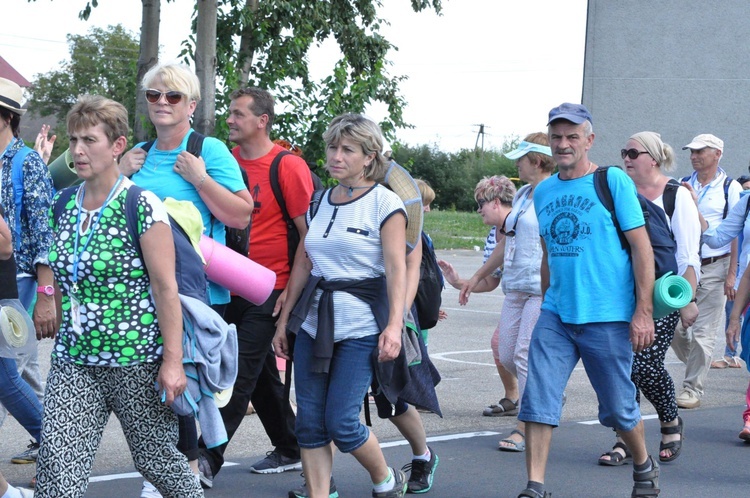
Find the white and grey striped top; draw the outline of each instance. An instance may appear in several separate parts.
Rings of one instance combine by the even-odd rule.
[[[344,203],[334,204],[330,202],[330,190],[321,199],[319,208],[314,220],[307,219],[309,228],[305,241],[305,248],[313,264],[312,274],[330,280],[364,279],[385,275],[381,235],[381,227],[394,214],[400,213],[406,216],[404,204],[399,196],[381,185],[377,184],[360,197]],[[348,293],[338,291],[333,293],[334,311],[334,341],[362,337],[380,333],[369,305]],[[302,329],[314,338],[317,331],[317,318],[318,302],[322,291],[318,290]]]

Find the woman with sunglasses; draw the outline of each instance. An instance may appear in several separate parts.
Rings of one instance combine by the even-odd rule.
[[[171,231],[164,204],[147,190],[138,196],[139,217],[137,225],[141,253],[134,246],[124,207],[126,197],[133,183],[118,172],[117,160],[127,146],[128,120],[126,109],[120,104],[100,96],[82,96],[67,115],[70,150],[82,185],[58,192],[48,218],[54,235],[49,261],[62,295],[62,323],[52,352],[45,396],[35,496],[49,498],[84,496],[99,444],[112,411],[118,418],[137,470],[151,480],[166,497],[203,497],[201,484],[176,446],[179,422],[169,406],[185,390],[187,381],[182,365],[182,317],[175,276],[175,258]]]
[[[252,198],[242,179],[238,164],[224,144],[215,138],[205,136],[199,158],[188,152],[188,140],[193,132],[191,120],[200,96],[200,84],[195,74],[185,65],[173,63],[155,65],[143,76],[142,87],[148,105],[149,117],[156,131],[156,139],[148,152],[143,149],[144,143],[137,144],[120,162],[120,170],[131,178],[135,184],[153,192],[162,200],[168,197],[193,203],[203,216],[204,234],[220,243],[225,244],[225,227],[244,228],[248,226],[253,205]],[[185,452],[193,469],[197,473],[198,444],[195,423],[192,417],[180,417],[180,449]],[[209,286],[209,303],[221,316],[231,298],[228,290],[212,282]],[[144,483],[143,496],[158,496],[148,483]]]
[[[502,260],[487,263],[490,258],[498,254],[502,257],[505,246],[505,236],[497,228],[502,227],[512,210],[512,203],[516,193],[515,185],[505,176],[494,176],[480,180],[476,187],[474,196],[478,206],[478,212],[482,217],[484,223],[491,226],[484,248],[484,257],[483,262],[487,268],[491,267],[490,273],[475,284],[472,292],[491,292],[499,286],[503,275]],[[491,338],[491,344],[497,370],[504,389],[504,395],[498,403],[490,405],[483,410],[483,415],[492,417],[505,416],[513,416],[517,414],[517,403],[519,398],[517,378],[502,366],[497,353],[497,344],[500,324]],[[456,289],[460,290],[467,284],[468,280],[462,278],[451,264],[444,260],[437,260],[447,282]]]
[[[552,160],[547,134],[542,132],[535,132],[526,136],[516,149],[505,154],[508,159],[515,160],[520,179],[526,183],[516,194],[513,201],[513,209],[499,229],[505,236],[504,248],[495,250],[489,259],[463,287],[459,296],[459,302],[465,305],[476,284],[498,266],[503,266],[502,289],[505,295],[499,324],[492,342],[492,348],[496,359],[506,371],[517,378],[519,401],[523,397],[528,369],[528,349],[532,331],[539,316],[542,302],[540,269],[542,260],[542,250],[539,235],[539,227],[535,211],[533,199],[536,186],[551,175],[555,166]],[[509,436],[499,442],[499,451],[521,452],[525,450],[525,424],[519,421],[516,427]]]
[[[670,215],[665,208],[664,192],[670,178],[663,173],[675,170],[673,148],[662,141],[659,134],[652,132],[639,132],[630,137],[621,153],[626,172],[634,182],[639,193],[666,211],[677,246],[676,258],[679,274],[690,282],[694,294],[698,283],[700,272],[700,259],[699,252],[701,231],[698,210],[689,190],[683,187],[677,187],[674,203],[674,213]],[[660,421],[662,438],[660,445],[659,460],[663,462],[673,461],[680,455],[682,447],[683,422],[678,413],[673,380],[664,366],[665,355],[671,343],[679,320],[686,328],[692,325],[698,316],[698,308],[694,300],[679,311],[655,321],[655,340],[651,346],[634,355],[631,377],[638,390],[636,396],[640,397],[641,391],[656,409]],[[600,465],[619,466],[631,461],[630,453],[619,436],[613,449],[599,457]]]

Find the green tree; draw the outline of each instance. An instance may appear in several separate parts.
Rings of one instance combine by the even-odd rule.
[[[379,33],[387,22],[376,14],[381,2],[377,0],[316,0],[222,0],[217,23],[217,70],[222,90],[216,94],[217,136],[226,137],[226,127],[223,119],[231,91],[243,85],[255,85],[271,91],[277,100],[277,123],[274,131],[275,137],[284,138],[300,146],[310,162],[324,159],[322,135],[331,119],[344,112],[362,112],[368,104],[379,102],[387,105],[389,115],[381,124],[386,134],[391,138],[395,129],[407,126],[403,118],[404,99],[399,91],[399,83],[406,77],[390,75],[388,69],[391,64],[386,57],[388,51],[395,47]],[[341,57],[330,74],[317,81],[311,78],[309,68],[311,48],[330,38],[335,39],[341,51]],[[415,12],[431,8],[440,13],[442,0],[410,0]],[[194,39],[186,43],[185,57],[195,58],[196,44]]]
[[[104,28],[93,28],[85,35],[67,35],[70,58],[60,63],[60,68],[38,76],[30,89],[29,107],[42,117],[54,115],[59,122],[55,132],[60,140],[55,147],[54,157],[67,147],[65,124],[66,115],[81,94],[97,94],[106,96],[123,104],[128,109],[132,127],[135,114],[136,92],[136,66],[139,50],[138,38],[121,25]]]

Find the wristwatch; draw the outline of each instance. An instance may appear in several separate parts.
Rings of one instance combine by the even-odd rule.
[[[53,296],[55,292],[53,286],[51,285],[48,285],[44,286],[38,286],[37,289],[37,293],[42,293],[48,296]]]

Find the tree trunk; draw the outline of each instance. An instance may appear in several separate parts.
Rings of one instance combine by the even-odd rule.
[[[202,98],[197,104],[193,126],[199,132],[208,136],[213,134],[215,125],[216,91],[216,85],[215,81],[217,68],[216,52],[217,32],[217,0],[197,0],[197,26],[195,56],[196,74],[200,82]]]
[[[240,76],[242,85],[246,85],[249,80],[254,54],[254,47],[251,45],[249,36],[253,29],[252,25],[249,24],[244,26],[241,35],[238,57],[238,59],[241,63]],[[252,12],[256,12],[258,9],[259,0],[246,0],[246,9]]]
[[[142,79],[146,72],[158,62],[160,14],[160,0],[142,0],[142,19],[139,58],[137,64],[136,113],[133,130],[135,143],[148,140],[148,127],[145,126],[148,120],[148,105],[140,90]]]

